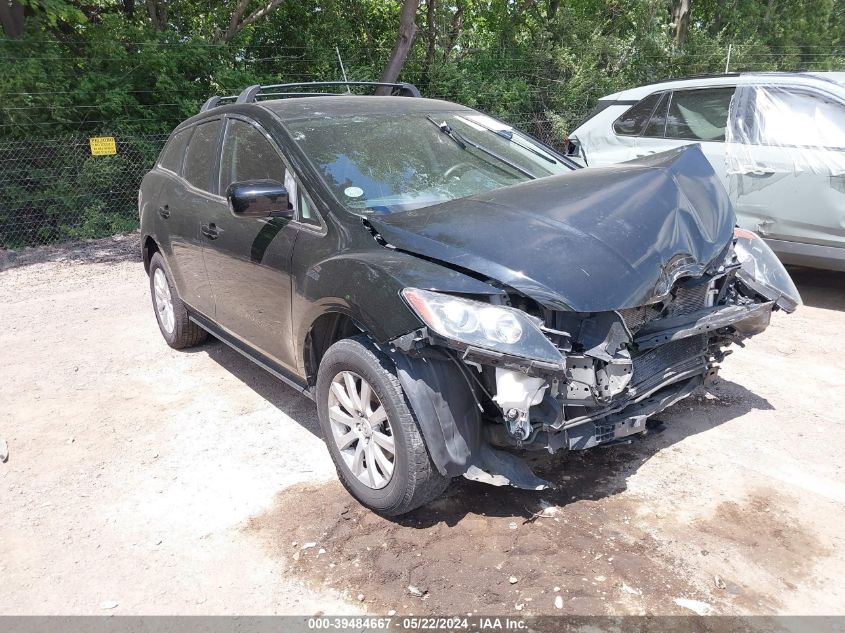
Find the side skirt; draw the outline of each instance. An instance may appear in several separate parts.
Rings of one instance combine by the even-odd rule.
[[[195,312],[190,312],[190,320],[209,332],[215,337],[273,375],[310,399],[314,400],[314,395],[304,380],[292,374],[270,358],[239,340],[227,330]]]

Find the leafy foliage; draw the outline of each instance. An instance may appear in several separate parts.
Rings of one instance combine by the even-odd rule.
[[[339,51],[349,79],[378,79],[397,36],[400,0],[228,0],[210,3],[197,0],[17,0],[25,20],[24,37],[0,40],[0,143],[74,137],[76,145],[105,130],[116,133],[125,147],[138,146],[136,153],[112,157],[68,156],[57,146],[27,168],[50,181],[50,191],[25,194],[55,201],[38,207],[43,221],[17,238],[3,237],[5,244],[35,243],[76,235],[97,235],[130,224],[133,215],[93,200],[80,207],[79,192],[116,178],[127,179],[128,160],[139,174],[152,160],[161,145],[149,145],[150,138],[163,138],[177,123],[196,113],[201,103],[212,94],[234,94],[249,84],[340,79]],[[416,83],[425,95],[458,101],[494,113],[553,142],[560,141],[601,96],[626,88],[677,76],[724,72],[729,44],[732,70],[827,70],[845,67],[845,0],[693,0],[683,49],[675,45],[669,0],[419,0],[416,37],[399,79]],[[12,177],[0,185],[0,227],[7,227],[37,206],[20,197],[29,190]],[[126,182],[126,203],[133,210],[135,182]]]

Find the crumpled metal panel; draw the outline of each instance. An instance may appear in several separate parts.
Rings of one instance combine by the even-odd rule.
[[[733,235],[735,216],[725,190],[698,146],[693,145],[624,164],[582,170],[536,180],[425,208],[367,219],[388,244],[400,249],[457,266],[511,286],[552,309],[595,313],[645,305],[672,287],[675,270],[701,271],[722,256]]]

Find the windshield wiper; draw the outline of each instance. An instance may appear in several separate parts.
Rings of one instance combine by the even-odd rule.
[[[505,130],[497,130],[481,126],[490,132],[507,140],[517,146],[527,151],[552,164],[558,164],[558,161],[551,157],[533,148],[521,143],[517,142],[513,133]]]
[[[488,149],[469,140],[459,132],[455,130],[445,122],[437,123],[431,116],[427,115],[426,118],[442,132],[455,142],[461,149],[467,150],[467,146],[473,147],[474,149],[495,159],[517,172],[532,180],[537,178],[533,174],[522,168],[500,155]]]

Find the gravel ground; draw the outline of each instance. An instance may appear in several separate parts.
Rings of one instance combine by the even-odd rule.
[[[845,432],[845,359],[837,353],[845,324],[845,275],[793,270],[806,304],[794,315],[775,314],[771,328],[726,359],[718,384],[662,414],[667,429],[622,446],[543,459],[536,467],[562,485],[557,492],[529,493],[458,480],[444,498],[397,521],[387,521],[355,505],[336,482],[311,402],[213,340],[189,352],[170,351],[157,332],[135,234],[91,242],[0,255],[0,437],[8,443],[9,461],[0,464],[0,614],[67,614],[378,613],[621,614],[710,612],[728,614],[845,614]]]

